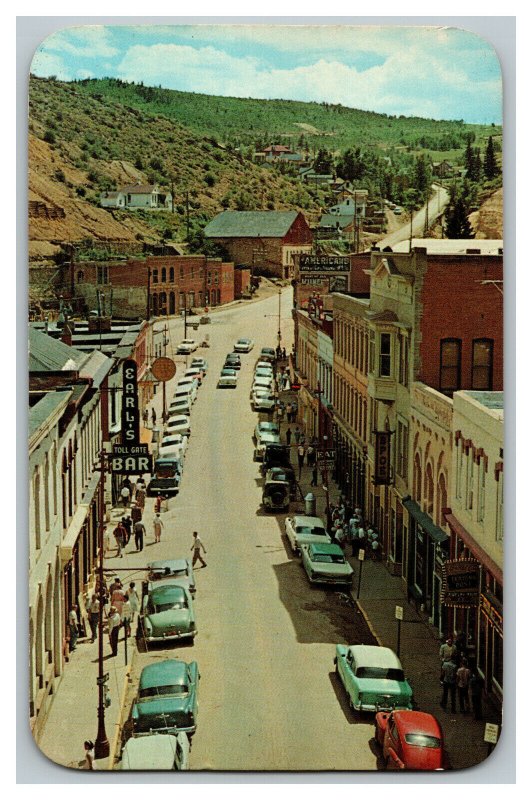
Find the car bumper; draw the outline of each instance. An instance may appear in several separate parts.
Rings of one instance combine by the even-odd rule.
[[[336,578],[325,576],[311,576],[307,574],[310,582],[323,584],[336,585],[351,586],[353,581],[352,582],[352,577],[340,577]],[[296,546],[296,549],[300,550],[300,546]]]
[[[171,634],[164,636],[152,636],[145,635],[145,640],[150,643],[156,642],[167,641],[175,641],[180,639],[193,638],[197,635],[197,629],[182,633]]]

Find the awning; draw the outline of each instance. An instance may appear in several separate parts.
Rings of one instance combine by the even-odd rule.
[[[446,541],[448,541],[449,537],[440,527],[436,525],[428,515],[422,511],[418,504],[410,498],[404,498],[402,501],[402,505],[407,509],[410,515],[416,519],[416,520],[435,543],[440,544]]]
[[[469,550],[478,561],[493,577],[503,587],[503,573],[502,568],[498,566],[492,558],[487,554],[473,537],[461,524],[452,513],[445,513],[445,517],[448,523],[453,530],[463,541]]]
[[[73,557],[73,551],[83,526],[88,517],[89,511],[89,505],[84,503],[80,503],[72,519],[65,536],[61,543],[60,550],[61,565],[63,566],[68,563]]]

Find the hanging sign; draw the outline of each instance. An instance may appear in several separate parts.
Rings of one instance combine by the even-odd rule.
[[[441,601],[444,606],[461,608],[478,607],[480,586],[480,564],[474,559],[460,559],[445,561],[442,566],[442,584]]]
[[[137,363],[132,359],[126,359],[123,364],[123,383],[122,406],[121,420],[122,434],[122,444],[140,444],[139,418],[137,380]]]
[[[388,485],[390,482],[390,444],[391,432],[385,431],[383,432],[376,432],[375,455],[375,466],[374,485]]]

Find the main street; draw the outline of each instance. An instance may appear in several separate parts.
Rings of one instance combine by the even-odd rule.
[[[375,769],[377,762],[368,745],[374,730],[370,719],[361,720],[349,710],[343,691],[333,672],[335,643],[350,643],[350,625],[331,595],[310,586],[300,565],[283,542],[284,516],[262,514],[259,467],[253,460],[252,432],[259,416],[250,409],[249,392],[259,348],[277,344],[278,295],[214,312],[211,324],[187,335],[200,340],[208,332],[211,348],[196,351],[207,358],[210,367],[191,414],[192,431],[180,492],[163,515],[165,528],[161,542],[155,545],[151,534],[152,502],[148,503],[145,516],[149,537],[143,554],[129,553],[121,560],[111,558],[106,565],[136,568],[150,560],[191,555],[192,531],[198,530],[206,548],[207,568],[197,570],[196,614],[198,633],[194,645],[158,647],[136,655],[135,682],[142,666],[156,659],[171,657],[198,661],[200,671],[198,728],[193,740],[190,768],[222,770],[320,770]],[[255,350],[242,356],[242,366],[236,390],[215,388],[225,355],[240,335],[255,338]],[[289,352],[292,346],[291,289],[284,289],[281,301],[282,344]],[[183,336],[183,320],[173,319],[169,322],[172,353]],[[170,398],[177,375],[168,386]],[[178,374],[185,368],[178,360]],[[131,576],[140,582],[141,572]],[[122,572],[124,583],[130,576]]]

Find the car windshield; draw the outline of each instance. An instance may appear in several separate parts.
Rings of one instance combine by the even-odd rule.
[[[181,684],[171,684],[146,688],[140,690],[139,695],[141,699],[164,695],[177,695],[186,696],[188,693],[188,686]]]
[[[326,535],[326,531],[323,527],[317,526],[298,525],[296,528],[296,533],[300,534],[309,535]]]
[[[405,735],[405,739],[406,743],[415,746],[436,749],[441,748],[441,741],[439,738],[424,734],[409,733]]]
[[[186,598],[182,597],[181,599],[174,600],[170,600],[165,602],[161,602],[154,604],[154,613],[161,613],[165,611],[174,610],[178,610],[183,609],[188,607],[187,605]]]
[[[310,555],[313,562],[323,563],[344,564],[345,560],[344,556],[340,554],[328,553],[314,553]]]
[[[356,677],[363,679],[369,679],[388,680],[400,682],[404,682],[404,674],[402,670],[397,668],[390,668],[366,666],[364,667],[358,667],[356,671]]]

